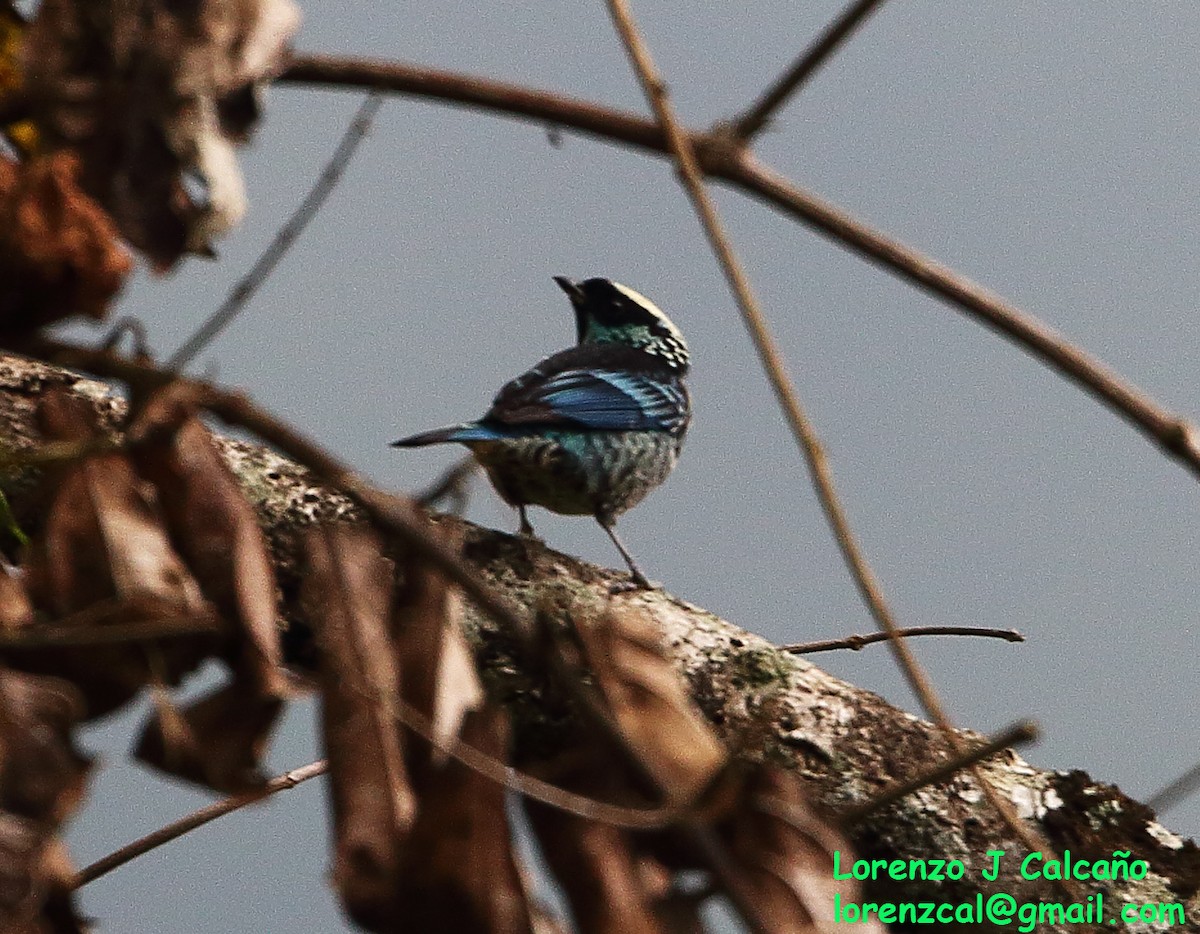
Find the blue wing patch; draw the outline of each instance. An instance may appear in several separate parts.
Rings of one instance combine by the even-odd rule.
[[[567,425],[597,430],[652,430],[676,433],[686,427],[689,416],[689,406],[686,390],[675,380],[664,380],[651,374],[601,369],[567,369],[539,382],[522,386],[520,393],[497,401],[485,420],[515,427],[519,425]]]

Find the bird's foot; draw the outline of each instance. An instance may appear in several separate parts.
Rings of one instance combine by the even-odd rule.
[[[544,544],[544,540],[535,531],[531,526],[527,526],[518,530],[517,537],[521,540],[540,544]]]
[[[519,523],[518,536],[522,539],[530,540],[541,543],[542,539],[537,535],[528,519],[524,506],[518,506]]]

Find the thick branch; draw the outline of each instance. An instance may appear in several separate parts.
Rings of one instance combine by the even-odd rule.
[[[764,202],[933,295],[998,332],[1106,404],[1200,478],[1200,439],[1192,425],[1042,322],[965,277],[857,219],[844,210],[799,187],[752,156],[730,133],[687,133],[688,138],[704,173]],[[667,156],[671,149],[656,122],[634,114],[551,93],[462,74],[385,61],[321,56],[297,56],[280,80],[286,83],[345,88],[371,88],[470,106],[493,112],[537,120]]]
[[[674,658],[698,701],[732,748],[743,755],[791,764],[808,783],[814,796],[834,811],[851,809],[949,756],[947,746],[935,727],[887,704],[877,696],[839,680],[726,621],[665,593],[649,592],[637,596],[660,623]],[[1189,918],[1200,916],[1200,851],[1160,826],[1146,807],[1080,773],[1040,771],[1011,754],[982,766],[988,780],[1016,805],[1027,823],[1079,858],[1111,857],[1114,850],[1126,850],[1150,863],[1151,873],[1139,883],[1120,882],[1110,885],[1105,900],[1184,902]],[[958,883],[906,882],[870,891],[877,898],[971,898],[979,890],[1011,892],[1020,900],[1055,897],[1051,887],[1015,877],[1020,858],[1011,860],[995,883],[980,878],[989,847],[1020,855],[1020,847],[981,796],[974,778],[962,774],[944,786],[926,789],[868,817],[850,831],[861,854],[871,858],[960,858],[969,868]],[[542,613],[607,598],[609,585],[618,575],[506,534],[464,524],[466,558],[509,603]],[[296,593],[300,534],[316,520],[355,515],[353,504],[316,484],[309,473],[262,447],[225,441],[225,454],[259,513],[270,538],[283,594]],[[526,677],[514,657],[514,635],[473,609],[466,618],[491,691],[515,713],[520,754],[525,763],[554,753],[557,736],[574,727],[547,713],[539,679]],[[0,442],[22,450],[39,442],[32,424],[34,403],[49,385],[67,385],[88,399],[111,426],[123,408],[100,384],[24,359],[0,355]],[[4,484],[22,521],[36,526],[37,508],[26,478],[9,477]],[[1177,930],[1200,931],[1195,921]],[[304,641],[293,628],[294,643]]]

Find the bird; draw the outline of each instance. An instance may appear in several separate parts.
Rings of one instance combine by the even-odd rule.
[[[487,412],[479,419],[416,434],[393,442],[392,447],[410,448],[443,443],[463,443],[485,470],[499,496],[518,510],[521,536],[534,536],[526,508],[534,504],[563,515],[591,515],[607,533],[629,568],[633,589],[649,589],[653,587],[615,531],[616,519],[664,481],[677,463],[691,419],[691,401],[685,381],[690,367],[690,353],[682,333],[659,307],[636,290],[602,277],[576,281],[561,275],[552,279],[568,296],[575,316],[577,345],[545,358],[500,389]]]

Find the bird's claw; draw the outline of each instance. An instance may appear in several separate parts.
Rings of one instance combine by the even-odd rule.
[[[665,587],[661,582],[651,581],[639,576],[623,580],[611,582],[608,589],[611,596],[626,593],[631,593],[641,591],[662,591]]]

